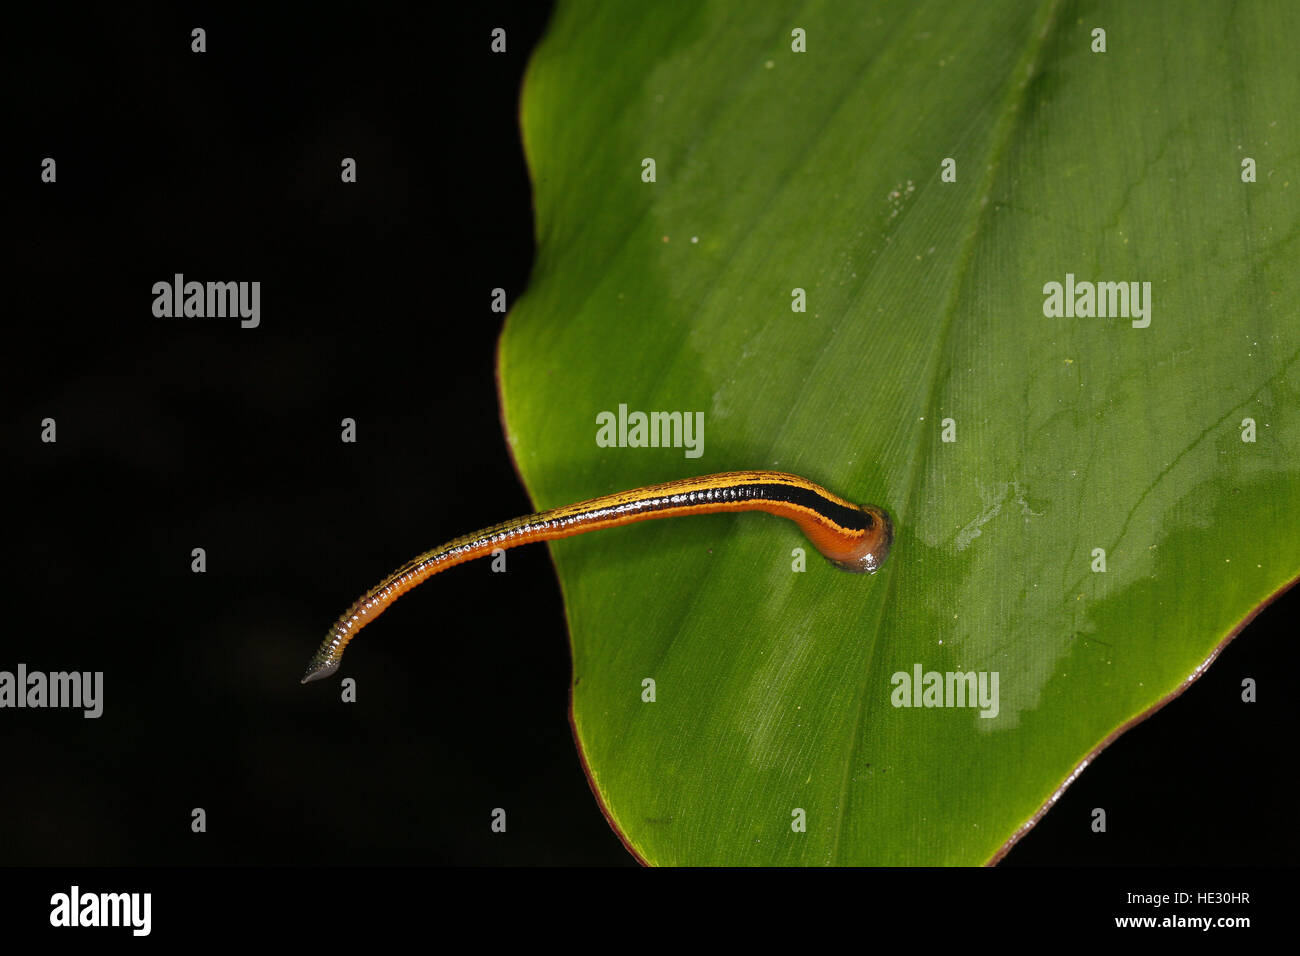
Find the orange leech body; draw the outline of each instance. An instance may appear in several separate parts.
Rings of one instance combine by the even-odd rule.
[[[440,571],[499,550],[657,518],[741,511],[761,511],[794,521],[823,556],[837,566],[848,571],[874,573],[887,558],[893,539],[892,523],[883,508],[854,505],[810,481],[793,474],[768,471],[738,471],[679,480],[612,494],[511,520],[452,540],[411,560],[359,598],[337,620],[309,664],[303,684],[334,674],[349,641],[397,598]]]

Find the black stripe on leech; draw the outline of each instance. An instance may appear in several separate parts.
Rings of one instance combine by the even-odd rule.
[[[785,502],[821,513],[841,527],[859,531],[868,531],[874,529],[875,521],[872,515],[865,511],[841,505],[805,487],[781,484],[756,484],[745,487],[754,489],[756,493],[749,496]]]
[[[751,483],[746,484],[665,494],[619,505],[606,505],[568,517],[567,521],[631,513],[652,512],[694,503],[705,504],[733,501],[760,500],[784,502],[820,513],[841,527],[857,531],[871,531],[875,526],[875,520],[869,512],[841,505],[807,488],[779,483]]]

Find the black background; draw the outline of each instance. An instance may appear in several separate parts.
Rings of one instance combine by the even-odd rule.
[[[104,717],[90,721],[71,711],[0,711],[6,782],[0,790],[0,864],[11,866],[378,863],[635,865],[590,795],[567,723],[569,655],[558,588],[545,547],[514,550],[504,576],[479,561],[408,597],[346,662],[359,702],[342,705],[336,680],[300,687],[299,675],[334,616],[367,586],[410,556],[454,535],[533,510],[511,464],[498,419],[494,353],[503,318],[488,308],[494,286],[513,299],[525,288],[533,251],[530,189],[516,125],[522,71],[549,15],[545,4],[522,2],[450,7],[229,12],[220,8],[109,6],[11,21],[5,39],[9,277],[5,330],[6,602],[0,669],[104,671]],[[1108,748],[1004,863],[1294,864],[1300,856],[1293,811],[1295,594],[1269,606],[1191,690]],[[189,279],[262,281],[262,326],[243,330],[237,320],[154,319],[151,285],[180,271]],[[1240,703],[1240,680],[1258,679],[1259,703]],[[58,184],[40,183],[40,160],[57,159]],[[357,159],[358,183],[340,183],[341,158]],[[1091,833],[1090,810],[1107,808],[1109,832]],[[493,807],[508,809],[508,833],[489,831]],[[40,421],[57,419],[58,444],[40,442]],[[490,53],[489,32],[506,28],[508,52]],[[358,421],[357,444],[339,441],[343,417]],[[192,27],[207,29],[207,53],[190,52]],[[207,573],[190,573],[193,547],[206,548]],[[205,808],[207,833],[191,833],[192,808]]]

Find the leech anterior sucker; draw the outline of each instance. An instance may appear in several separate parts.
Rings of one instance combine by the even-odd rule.
[[[400,596],[440,571],[502,549],[658,518],[723,512],[762,511],[793,520],[829,562],[848,571],[874,573],[888,556],[893,536],[891,520],[881,507],[853,505],[807,479],[792,474],[768,471],[739,471],[679,480],[608,495],[515,519],[454,539],[407,562],[357,600],[339,617],[310,662],[302,684],[328,677],[338,669],[345,647],[361,628],[372,621]]]

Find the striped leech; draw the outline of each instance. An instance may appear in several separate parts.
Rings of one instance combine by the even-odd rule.
[[[889,515],[880,507],[850,503],[807,479],[788,473],[755,470],[731,472],[677,480],[604,496],[518,518],[453,539],[410,560],[360,597],[336,620],[308,666],[302,684],[333,675],[349,642],[399,597],[440,571],[493,552],[538,541],[546,541],[650,519],[725,512],[761,511],[793,520],[822,555],[837,567],[853,572],[874,573],[887,558],[894,535]]]

